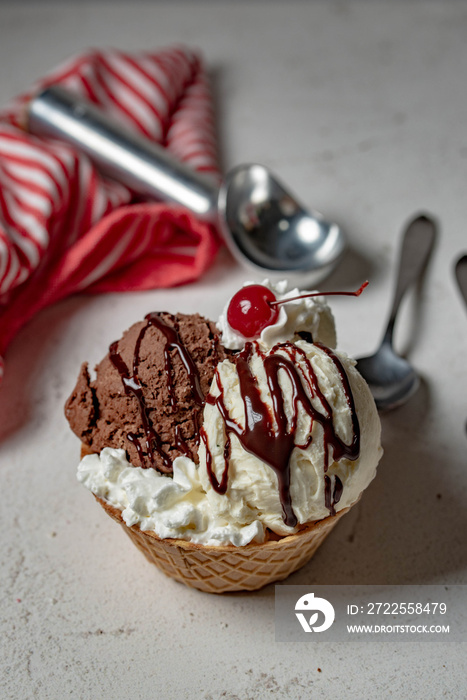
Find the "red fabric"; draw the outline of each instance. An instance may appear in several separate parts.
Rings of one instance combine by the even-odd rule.
[[[197,279],[212,263],[220,244],[213,226],[200,221],[180,207],[153,202],[133,203],[126,188],[101,176],[85,156],[56,141],[34,137],[21,128],[25,107],[33,94],[49,84],[60,83],[97,104],[123,123],[163,145],[181,160],[198,170],[218,177],[212,107],[205,73],[199,57],[188,49],[174,48],[152,53],[128,54],[113,50],[89,52],[74,58],[32,87],[29,92],[16,98],[0,115],[0,377],[4,352],[17,331],[40,309],[73,293],[85,291],[91,293],[148,289],[183,284]]]

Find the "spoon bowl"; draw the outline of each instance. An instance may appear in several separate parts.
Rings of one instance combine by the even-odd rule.
[[[408,361],[397,354],[393,348],[393,335],[396,318],[402,299],[408,289],[422,274],[434,245],[436,234],[436,228],[433,220],[423,215],[417,217],[410,222],[404,234],[401,249],[398,275],[395,294],[388,324],[380,346],[374,354],[357,360],[357,369],[367,382],[379,411],[389,410],[405,403],[418,389],[420,382],[417,373]]]
[[[390,342],[384,342],[374,355],[357,359],[357,369],[367,382],[379,411],[384,411],[392,409],[406,402],[419,388],[420,380],[414,369],[408,361],[396,354]]]
[[[228,173],[220,190],[218,204],[221,226],[226,242],[234,256],[252,270],[275,279],[287,277],[298,285],[314,285],[330,273],[342,256],[345,246],[342,230],[336,224],[325,221],[320,212],[305,209],[265,166],[257,164],[243,164]]]

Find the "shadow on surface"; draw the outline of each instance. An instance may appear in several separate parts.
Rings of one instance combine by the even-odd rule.
[[[5,373],[0,388],[0,442],[8,438],[21,428],[31,418],[33,398],[37,393],[42,384],[40,376],[40,368],[52,343],[60,342],[55,339],[66,321],[80,309],[90,303],[91,297],[81,296],[74,296],[42,311],[23,328],[12,342],[5,355]],[[44,386],[42,391],[47,392],[52,387]]]
[[[467,557],[463,532],[467,532],[467,512],[455,482],[445,477],[443,467],[450,456],[441,443],[433,449],[425,439],[430,430],[430,395],[426,384],[422,382],[422,387],[409,403],[393,412],[382,415],[384,457],[380,463],[376,477],[359,502],[341,521],[311,561],[302,569],[288,579],[286,583],[295,585],[318,584],[409,584],[432,583],[455,578],[455,574],[465,569]]]
[[[319,290],[324,292],[329,291],[358,289],[364,280],[372,278],[375,266],[373,262],[360,251],[349,246],[333,273],[323,282],[319,286]]]

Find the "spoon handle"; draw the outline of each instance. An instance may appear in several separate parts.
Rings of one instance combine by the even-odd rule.
[[[455,271],[457,282],[465,303],[467,306],[467,253],[458,259],[455,267]]]
[[[199,216],[212,220],[216,220],[218,187],[209,179],[173,158],[166,150],[153,141],[123,127],[90,102],[58,86],[49,86],[29,102],[27,117],[27,128],[32,133],[59,139],[76,147],[90,158],[102,172],[125,185],[136,194],[152,199],[168,201],[183,205]]]
[[[408,289],[419,277],[423,271],[433,248],[436,236],[436,227],[434,221],[425,215],[417,217],[410,222],[405,231],[401,247],[396,288],[387,329],[385,335],[385,340],[391,341],[396,317],[401,301]]]

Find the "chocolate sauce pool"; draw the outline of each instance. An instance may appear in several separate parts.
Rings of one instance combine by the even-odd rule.
[[[225,423],[226,437],[224,452],[224,469],[219,482],[214,472],[206,433],[203,427],[199,433],[206,447],[206,466],[211,485],[217,493],[225,494],[227,490],[232,434],[237,437],[244,449],[271,467],[277,477],[280,500],[285,524],[292,527],[296,526],[297,520],[293,510],[290,492],[290,459],[294,448],[305,450],[311,445],[313,424],[316,420],[323,428],[325,463],[325,504],[331,515],[335,513],[335,506],[341,498],[343,486],[338,476],[331,477],[327,474],[330,452],[335,462],[344,457],[352,461],[358,458],[360,449],[360,430],[353,397],[346,373],[338,357],[328,348],[319,343],[315,344],[329,356],[339,375],[352,418],[353,437],[349,445],[345,444],[335,432],[332,408],[319,387],[317,376],[304,350],[289,342],[278,344],[267,354],[261,352],[257,342],[247,342],[243,351],[233,357],[239,379],[240,392],[244,406],[245,423],[243,427],[230,416],[224,400],[224,391],[218,370],[215,375],[219,392],[218,396],[207,395],[206,402],[217,407]],[[145,400],[144,389],[138,378],[141,344],[149,327],[155,326],[165,337],[164,360],[171,407],[175,413],[177,405],[173,382],[171,350],[176,350],[186,371],[195,403],[201,407],[205,401],[196,364],[180,338],[175,318],[170,316],[173,326],[166,323],[157,312],[145,316],[146,325],[142,327],[136,342],[131,372],[118,351],[118,342],[112,343],[109,349],[110,360],[119,373],[126,393],[137,400],[144,432],[144,449],[140,437],[130,432],[126,437],[136,448],[143,467],[153,466],[156,452],[162,460],[160,471],[167,474],[172,472],[172,458],[163,450],[160,437],[154,429]],[[272,404],[272,409],[262,400],[257,380],[251,371],[250,360],[255,353],[262,357]],[[286,414],[284,397],[279,381],[280,371],[287,375],[292,389],[291,403],[293,411],[289,422]],[[299,405],[308,416],[310,420],[307,440],[302,444],[296,444]],[[177,428],[175,445],[183,454],[193,457]],[[318,399],[321,409],[314,408],[311,398]]]

